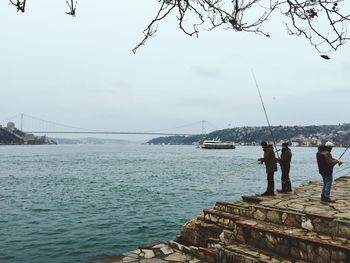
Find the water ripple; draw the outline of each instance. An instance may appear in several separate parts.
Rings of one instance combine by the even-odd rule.
[[[0,262],[33,262],[37,263],[46,262],[83,262],[135,249],[138,245],[156,241],[174,239],[183,224],[188,220],[197,216],[203,208],[213,206],[216,200],[238,199],[241,194],[248,194],[265,191],[266,177],[263,166],[255,165],[247,166],[245,170],[236,171],[239,165],[250,163],[262,155],[260,147],[238,147],[233,151],[205,151],[189,146],[153,146],[133,145],[62,145],[51,147],[27,146],[0,147],[0,237]],[[297,184],[305,180],[320,180],[315,163],[315,148],[293,148],[293,160],[291,174],[293,183]],[[279,171],[276,176],[276,186],[280,175]],[[334,149],[336,157],[338,152]]]

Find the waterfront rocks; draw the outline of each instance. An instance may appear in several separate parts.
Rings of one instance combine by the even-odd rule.
[[[173,241],[165,241],[161,242],[143,245],[137,249],[133,251],[114,256],[99,260],[93,261],[89,263],[170,263],[199,263],[204,262],[190,254],[195,254],[199,255],[198,248],[192,249]]]
[[[152,263],[175,262],[198,263],[230,263],[234,262],[255,263],[261,262],[292,263],[314,262],[321,263],[345,263],[350,261],[350,177],[341,177],[333,182],[332,196],[336,198],[336,203],[325,203],[320,201],[320,195],[322,186],[322,182],[310,182],[303,184],[292,193],[264,197],[260,196],[244,196],[241,201],[218,201],[213,208],[206,208],[201,215],[185,224],[176,240],[149,245],[113,258],[109,261],[94,261],[94,263],[116,263],[129,262]]]
[[[350,262],[350,195],[350,177],[340,177],[333,183],[332,196],[338,200],[334,203],[325,203],[320,201],[320,196],[322,185],[320,181],[304,183],[292,193],[264,197],[260,196],[243,196],[241,201],[218,201],[214,208],[203,209],[204,219],[198,219],[219,227],[222,231],[216,244],[207,240],[207,246],[216,249],[216,262],[322,262]],[[178,240],[187,239],[183,235]],[[181,233],[186,234],[184,228]],[[198,243],[204,244],[204,240]]]
[[[214,224],[208,223],[202,220],[195,219],[186,223],[184,227],[182,229],[178,238],[178,242],[185,244],[190,244],[194,246],[205,247],[206,247],[206,240],[209,238],[214,238],[219,236],[222,231],[222,229],[218,226]]]

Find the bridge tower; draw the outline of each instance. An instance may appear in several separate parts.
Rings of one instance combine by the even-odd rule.
[[[21,112],[20,125],[20,130],[23,131],[23,118],[24,114],[22,113]]]
[[[206,120],[202,120],[202,135],[206,135],[206,122],[207,124]]]

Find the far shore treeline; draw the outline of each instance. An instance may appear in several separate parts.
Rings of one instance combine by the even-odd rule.
[[[345,124],[333,125],[322,125],[300,126],[271,126],[272,133],[276,142],[280,143],[285,141],[294,146],[316,146],[328,141],[332,141],[337,146],[346,146],[350,144],[350,123],[343,123]],[[272,137],[269,127],[265,126],[263,127],[241,127],[217,130],[207,134],[203,134],[187,136],[168,136],[155,138],[147,142],[150,144],[157,144],[188,145],[201,143],[205,140],[216,139],[223,141],[232,141],[239,145],[258,145],[263,140],[272,142]]]

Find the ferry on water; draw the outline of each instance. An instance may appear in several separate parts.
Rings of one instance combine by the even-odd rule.
[[[219,140],[205,140],[200,147],[203,149],[234,149],[236,148],[233,142],[223,142]]]

